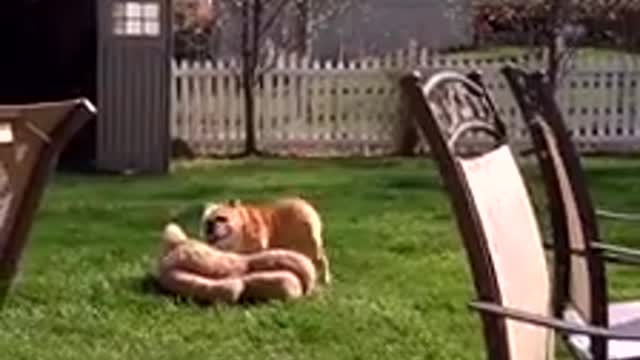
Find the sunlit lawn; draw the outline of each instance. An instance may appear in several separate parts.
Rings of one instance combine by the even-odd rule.
[[[483,341],[477,317],[465,305],[472,297],[472,287],[465,257],[435,168],[429,160],[372,160],[255,160],[231,162],[216,161],[196,167],[180,167],[169,177],[155,178],[58,175],[49,189],[35,223],[23,270],[0,316],[0,358],[9,360],[72,359],[257,359],[484,359]],[[240,198],[246,200],[270,199],[283,195],[301,195],[311,200],[320,211],[326,224],[325,237],[334,275],[334,285],[310,298],[287,304],[276,303],[254,307],[206,307],[178,302],[150,291],[144,280],[158,242],[158,234],[172,211],[211,199]],[[599,160],[588,162],[592,187],[598,202],[614,208],[640,209],[640,160]],[[614,269],[613,287],[615,297],[638,295],[639,278],[633,270]],[[640,246],[640,227],[606,224],[606,234],[624,244]],[[191,230],[198,215],[191,213]]]

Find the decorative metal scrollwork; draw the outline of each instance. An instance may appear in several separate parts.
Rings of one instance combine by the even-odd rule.
[[[498,117],[493,102],[488,93],[483,87],[478,74],[466,76],[453,71],[441,71],[430,77],[422,87],[423,93],[432,113],[446,137],[448,145],[452,152],[456,152],[457,148],[470,148],[487,143],[486,135],[488,135],[490,145],[496,146],[506,142],[506,130],[504,125]]]
[[[11,184],[11,180],[5,163],[0,162],[0,229],[4,228],[8,219],[14,195]]]
[[[26,157],[28,150],[28,145],[25,143],[16,143],[15,147],[15,151],[16,161],[18,164],[22,162]]]
[[[537,92],[539,91],[537,84],[533,84],[532,81],[537,81],[541,80],[542,74],[536,74],[536,78],[532,78],[523,70],[511,67],[508,67],[502,70],[502,72],[509,83],[512,90],[521,110],[523,113],[524,120],[527,122],[534,122],[542,115],[540,111],[540,100]]]

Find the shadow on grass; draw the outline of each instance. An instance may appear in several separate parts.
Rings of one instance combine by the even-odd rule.
[[[385,187],[397,190],[426,190],[441,191],[445,188],[440,179],[433,176],[423,176],[411,176],[395,177],[384,181],[384,185]]]
[[[253,308],[267,306],[276,302],[281,302],[278,300],[270,300],[246,298],[241,298],[237,303],[231,304],[220,301],[207,301],[177,294],[162,287],[151,274],[148,273],[140,277],[132,277],[127,280],[129,289],[137,293],[147,296],[151,296],[155,298],[159,297],[169,299],[173,304],[186,307],[193,306],[210,309],[219,310],[230,307],[239,308]]]
[[[162,287],[152,275],[148,273],[140,277],[132,277],[126,280],[128,288],[134,292],[147,296],[167,299],[176,305],[190,306],[209,307],[217,305],[221,305],[214,302],[201,301],[197,299],[191,298],[174,293]]]
[[[594,166],[586,169],[587,176],[598,179],[603,178],[605,179],[610,178],[617,179],[624,178],[635,179],[640,171],[640,166],[631,166],[628,164],[617,164],[607,166]]]

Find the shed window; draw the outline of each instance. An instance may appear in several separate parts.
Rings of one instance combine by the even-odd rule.
[[[150,2],[142,2],[128,1],[126,2],[118,2],[114,3],[113,12],[113,30],[114,34],[122,36],[158,36],[160,33],[160,13],[159,4]]]

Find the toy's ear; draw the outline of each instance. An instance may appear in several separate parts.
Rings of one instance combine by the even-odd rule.
[[[222,206],[222,204],[218,202],[208,202],[204,204],[206,210],[207,209],[216,209]]]
[[[218,210],[222,205],[223,204],[213,202],[209,202],[204,204],[204,209],[203,207],[202,215],[203,219],[206,218],[214,212]]]
[[[228,205],[232,207],[236,207],[241,205],[241,201],[238,199],[229,199],[227,202]]]

